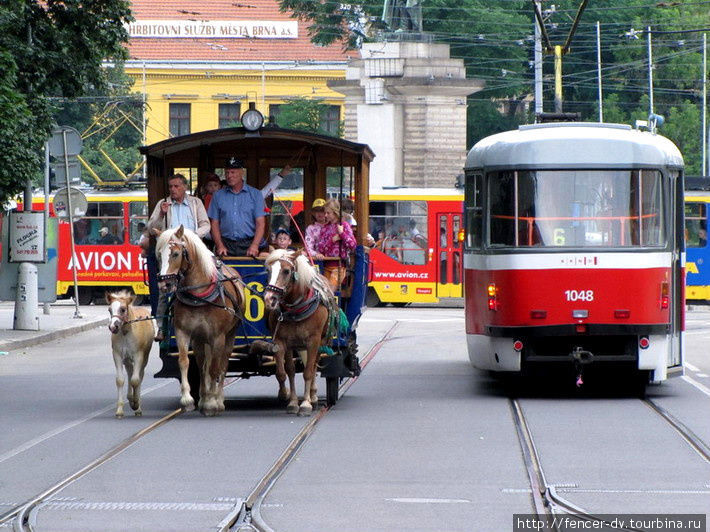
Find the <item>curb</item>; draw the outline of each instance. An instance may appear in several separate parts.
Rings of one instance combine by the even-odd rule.
[[[93,320],[82,324],[44,333],[38,331],[36,337],[19,340],[11,340],[0,343],[0,350],[8,352],[34,346],[51,341],[67,337],[68,336],[96,328],[107,323],[107,318],[94,318]]]

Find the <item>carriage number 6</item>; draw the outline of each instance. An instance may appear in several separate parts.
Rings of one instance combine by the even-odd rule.
[[[565,290],[566,301],[594,301],[594,290]]]
[[[244,290],[246,303],[246,307],[245,318],[249,321],[260,321],[264,315],[264,300],[256,294],[259,293],[263,290],[263,284],[256,282],[252,282],[247,284],[247,289]],[[253,309],[253,303],[254,303],[257,308]]]

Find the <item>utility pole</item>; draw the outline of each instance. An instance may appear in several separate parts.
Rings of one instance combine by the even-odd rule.
[[[647,28],[647,42],[648,64],[648,71],[649,93],[649,126],[651,126],[650,122],[654,113],[653,83],[652,49],[651,40],[651,28],[649,25]]]
[[[702,78],[703,93],[702,116],[702,166],[701,171],[705,177],[710,175],[710,169],[707,165],[707,96],[707,34],[703,33],[703,55]]]
[[[596,24],[597,44],[597,64],[598,86],[598,108],[599,122],[603,124],[603,110],[602,87],[601,57],[600,23],[598,20]]]
[[[534,71],[535,81],[534,85],[535,105],[535,114],[536,116],[543,112],[543,94],[542,63],[543,59],[542,54],[541,31],[540,23],[536,16],[534,23]],[[536,8],[539,9],[540,5],[540,0],[535,0]]]

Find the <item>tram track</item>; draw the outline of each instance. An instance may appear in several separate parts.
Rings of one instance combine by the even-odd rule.
[[[546,530],[559,531],[565,515],[573,517],[578,520],[600,523],[606,523],[605,519],[591,513],[560,496],[553,485],[547,483],[534,439],[530,430],[525,413],[518,399],[509,397],[511,412],[518,437],[531,488],[534,510],[539,521],[547,524]],[[618,528],[618,530],[632,532],[643,532],[632,528]]]
[[[653,400],[647,398],[642,400],[649,408],[659,416],[678,433],[681,437],[705,462],[710,463],[710,446],[705,442],[693,431],[669,412]]]
[[[0,528],[12,522],[12,529],[16,532],[29,532],[35,530],[37,513],[40,507],[56,494],[72,483],[88,474],[114,458],[146,436],[187,411],[182,407],[172,411],[153,423],[129,436],[95,459],[80,469],[64,478],[45,490],[31,497],[0,516]],[[240,377],[233,377],[225,380],[225,388],[240,380]]]
[[[533,508],[539,520],[551,524],[548,530],[557,530],[561,529],[555,524],[563,521],[559,518],[564,514],[570,515],[577,519],[605,523],[605,519],[591,513],[560,496],[555,487],[547,482],[534,439],[530,430],[528,421],[518,398],[509,398],[510,406],[514,424],[519,441],[531,488]],[[659,404],[648,398],[643,398],[642,402],[678,434],[698,455],[705,463],[710,463],[710,448],[706,442],[687,426]],[[632,532],[638,532],[633,528],[618,528]]]
[[[273,532],[270,526],[266,523],[261,514],[261,507],[266,497],[277,481],[297,455],[317,426],[332,408],[328,406],[323,406],[309,421],[293,439],[263,477],[258,482],[246,499],[240,499],[238,505],[233,508],[217,526],[218,532],[246,532],[250,531]],[[400,322],[396,321],[368,351],[360,363],[362,371],[379,351],[385,343],[393,339],[393,334]],[[339,398],[360,378],[356,376],[344,380],[339,387]]]

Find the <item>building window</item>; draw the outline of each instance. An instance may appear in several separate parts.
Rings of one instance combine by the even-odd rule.
[[[340,136],[340,106],[336,105],[324,105],[324,109],[321,116],[321,129],[331,136]]]
[[[171,103],[169,106],[169,128],[171,137],[175,137],[190,134],[190,120],[191,104],[187,103]]]
[[[218,126],[221,130],[223,128],[238,127],[240,124],[240,110],[241,108],[240,103],[219,103],[219,122]]]

